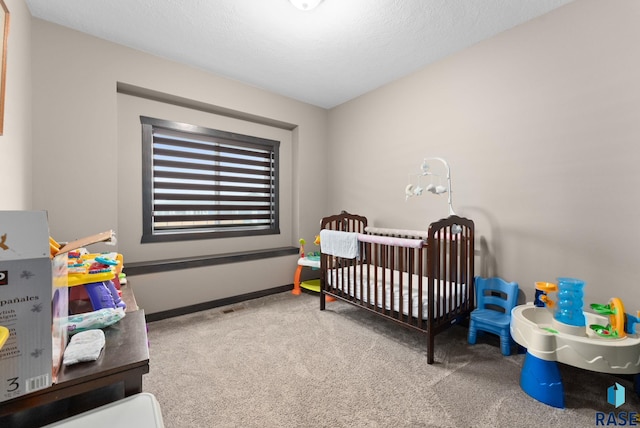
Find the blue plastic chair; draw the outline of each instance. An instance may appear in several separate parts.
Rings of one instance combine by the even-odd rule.
[[[509,282],[497,277],[487,278],[475,277],[475,284],[477,307],[470,315],[470,323],[468,335],[468,343],[472,345],[476,343],[477,333],[483,331],[498,335],[500,337],[501,349],[503,355],[507,356],[511,354],[511,347],[514,342],[511,337],[510,330],[511,310],[516,306],[519,288],[517,282]]]

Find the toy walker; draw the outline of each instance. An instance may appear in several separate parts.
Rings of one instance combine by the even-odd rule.
[[[297,263],[298,265],[294,277],[294,287],[291,294],[298,295],[302,294],[302,288],[315,292],[320,292],[320,279],[314,279],[305,281],[301,281],[301,276],[303,267],[307,267],[316,270],[320,269],[320,252],[315,252],[305,253],[304,247],[306,242],[302,237],[299,241],[300,245],[300,250],[299,252],[300,256]],[[316,235],[314,242],[316,246],[320,246],[320,235]],[[327,301],[334,301],[334,297],[326,296]]]
[[[592,303],[591,307],[595,313],[583,312],[584,281],[572,278],[558,278],[557,284],[545,282],[536,282],[535,302],[515,307],[512,311],[510,331],[513,338],[517,343],[527,349],[521,374],[520,385],[527,394],[544,403],[559,408],[564,408],[564,394],[562,381],[557,364],[559,362],[592,371],[615,374],[640,374],[640,337],[636,332],[636,326],[640,317],[640,311],[637,317],[625,313],[622,300],[614,296],[607,305]],[[556,300],[551,298],[550,293],[556,293]]]

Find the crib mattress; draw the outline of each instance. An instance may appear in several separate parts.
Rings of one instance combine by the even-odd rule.
[[[411,314],[414,318],[419,316],[418,307],[422,304],[422,319],[428,319],[428,277],[422,277],[422,298],[418,292],[419,276],[417,275],[367,264],[334,269],[328,269],[326,280],[329,285],[368,304],[409,315],[409,308],[411,304]],[[452,283],[445,281],[437,281],[436,286],[434,307],[441,307],[440,314],[448,313],[448,308],[456,308],[466,301],[466,283]],[[360,284],[363,284],[362,297]],[[376,278],[378,283],[373,284]]]

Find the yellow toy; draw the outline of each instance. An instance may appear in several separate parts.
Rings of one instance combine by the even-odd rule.
[[[9,331],[6,327],[2,326],[0,326],[0,349],[1,349],[7,340],[9,336]]]
[[[102,254],[90,254],[78,255],[78,257],[72,257],[74,253],[70,254],[68,270],[68,287],[91,283],[100,282],[111,280],[117,275],[122,268],[121,263],[122,257],[119,253],[115,258],[111,257],[107,257]],[[100,269],[93,269],[96,263],[100,264]]]
[[[557,285],[553,283],[547,282],[535,282],[536,298],[534,302],[536,306],[541,307],[546,306],[553,309],[555,302],[548,297],[548,293],[554,292],[558,291]]]
[[[51,258],[55,257],[55,255],[59,252],[61,245],[58,243],[51,237],[49,237],[50,257]]]
[[[113,252],[107,253],[79,254],[81,252],[70,252],[68,268],[69,301],[74,303],[74,308],[83,307],[78,304],[82,301],[89,301],[94,311],[110,308],[126,308],[126,304],[122,301],[119,289],[118,275],[121,271],[123,259],[121,254]],[[70,313],[78,313],[74,310],[70,307]]]
[[[615,297],[611,298],[608,305],[596,304],[591,304],[591,308],[597,313],[601,315],[605,315],[609,316],[609,326],[603,326],[596,324],[588,325],[599,337],[616,338],[622,338],[626,337],[625,326],[625,313],[624,306],[620,298]]]

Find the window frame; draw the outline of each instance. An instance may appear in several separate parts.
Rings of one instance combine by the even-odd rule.
[[[179,241],[236,237],[245,237],[280,234],[279,221],[279,169],[279,155],[280,141],[235,133],[194,125],[144,116],[140,116],[142,131],[142,205],[143,226],[141,243],[170,242]],[[257,147],[270,151],[272,156],[271,192],[270,226],[265,228],[251,228],[228,230],[214,227],[204,228],[200,231],[187,230],[182,232],[178,228],[159,233],[154,228],[154,206],[155,200],[153,147],[154,143],[154,132],[156,128],[165,129],[172,133],[184,134],[185,137],[201,136],[203,141],[219,140],[224,144],[240,148]]]

